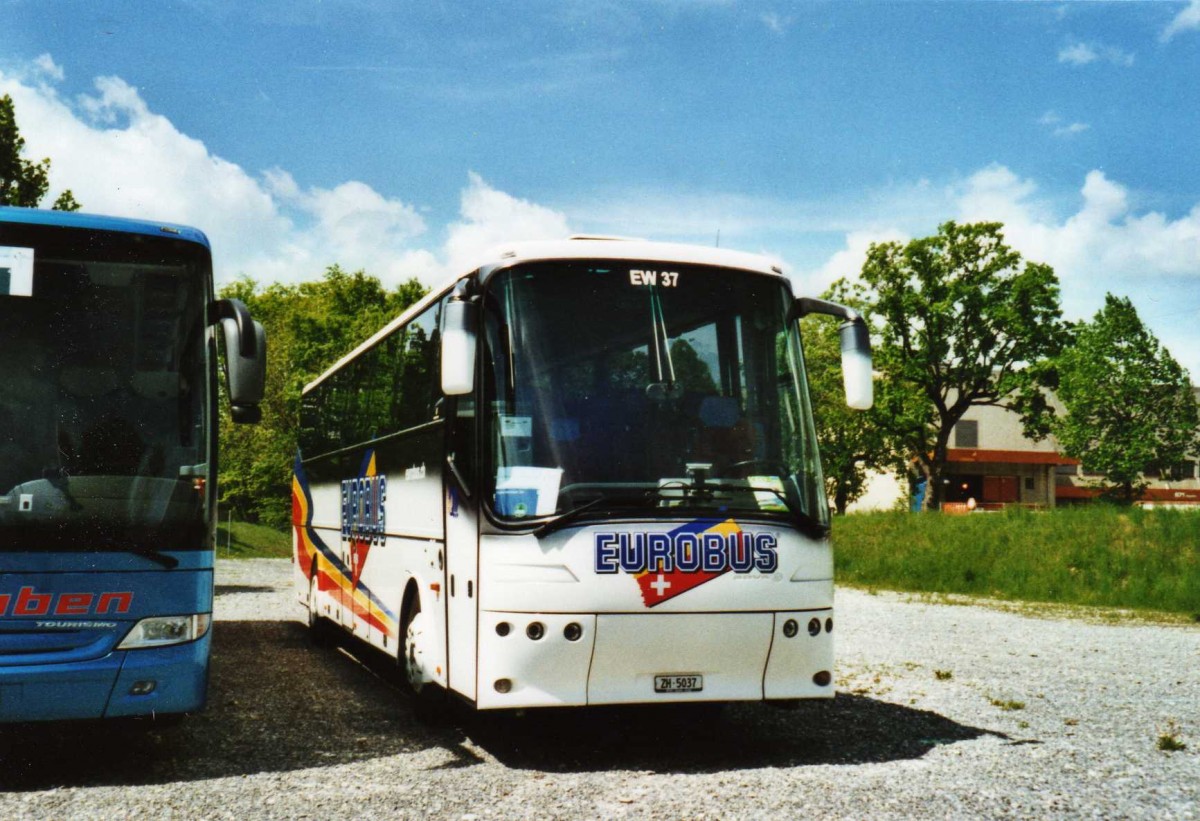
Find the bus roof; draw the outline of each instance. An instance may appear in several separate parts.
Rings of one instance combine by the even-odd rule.
[[[584,235],[577,235],[564,240],[519,242],[499,246],[491,252],[494,259],[491,267],[507,266],[517,261],[568,259],[623,259],[667,263],[699,264],[741,269],[780,276],[784,274],[782,264],[765,256],[717,247],[648,241],[641,239]]]
[[[210,248],[209,242],[204,233],[194,228],[175,224],[83,213],[18,207],[0,206],[0,223],[15,223],[131,233],[187,240]]]
[[[563,240],[515,242],[497,246],[481,258],[486,263],[456,275],[430,292],[303,387],[303,392],[308,392],[361,353],[421,312],[459,280],[478,270],[484,279],[495,271],[521,262],[588,259],[624,259],[665,264],[698,264],[737,269],[784,277],[783,265],[765,256],[716,247],[650,241],[632,238],[586,235],[576,235]]]

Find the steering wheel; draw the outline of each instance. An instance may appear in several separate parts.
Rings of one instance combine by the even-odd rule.
[[[782,463],[770,459],[756,458],[734,462],[723,466],[718,470],[711,471],[713,478],[723,477],[730,472],[740,472],[740,476],[734,476],[728,478],[746,478],[753,472],[749,469],[758,466],[766,469],[768,474],[782,477],[787,476],[789,472]]]

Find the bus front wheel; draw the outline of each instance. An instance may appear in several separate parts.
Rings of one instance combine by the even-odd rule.
[[[413,594],[405,608],[401,630],[403,638],[402,659],[405,677],[409,690],[415,694],[420,694],[434,681],[428,670],[426,647],[427,636],[425,630],[427,617],[422,614],[419,595]]]

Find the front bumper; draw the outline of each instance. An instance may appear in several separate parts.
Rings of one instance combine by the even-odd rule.
[[[548,614],[487,611],[480,613],[478,708],[484,709],[696,701],[736,701],[832,697],[832,608],[812,610],[756,613],[606,614]],[[655,693],[655,675],[703,676],[703,689],[695,692]],[[531,638],[530,625],[541,625],[541,637]]]
[[[82,719],[189,712],[202,709],[206,698],[210,633],[198,640],[184,644],[127,651],[114,651],[99,659],[78,662],[21,666],[0,666],[0,722]],[[139,682],[155,682],[151,692],[135,695],[129,691]]]

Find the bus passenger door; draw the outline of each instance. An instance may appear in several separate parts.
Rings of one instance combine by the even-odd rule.
[[[447,647],[449,682],[450,689],[472,700],[476,699],[477,629],[479,522],[477,492],[475,498],[467,497],[462,482],[470,487],[474,473],[473,457],[474,402],[472,397],[460,397],[448,403],[452,415],[448,426],[447,457],[448,468],[445,472],[445,526]]]

